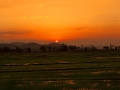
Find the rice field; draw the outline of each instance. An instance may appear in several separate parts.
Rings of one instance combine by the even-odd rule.
[[[119,90],[120,88],[120,51],[83,51],[81,52],[57,52],[37,53],[0,53],[0,90],[51,90]]]

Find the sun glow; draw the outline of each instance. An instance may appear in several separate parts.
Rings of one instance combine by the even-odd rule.
[[[97,44],[99,43],[101,44],[100,40],[105,42],[106,44],[111,42],[112,43],[118,43],[120,38],[120,11],[120,4],[119,6],[120,0],[0,0],[0,42],[4,42],[5,41],[10,42],[15,41],[27,41],[25,42],[32,41],[39,42],[40,40],[40,43],[45,42],[51,42],[58,43],[65,42],[84,44],[85,42],[92,43],[92,41]]]
[[[55,42],[58,43],[60,41],[56,40]]]

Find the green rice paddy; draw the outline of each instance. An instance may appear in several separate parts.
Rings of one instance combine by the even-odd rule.
[[[37,53],[0,53],[0,90],[51,90],[119,90],[120,88],[120,51],[82,51],[80,52],[57,52]]]

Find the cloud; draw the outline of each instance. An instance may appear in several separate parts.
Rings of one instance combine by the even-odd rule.
[[[67,27],[69,28],[65,28],[64,31],[80,31],[86,28],[82,27]]]
[[[16,34],[28,34],[32,32],[22,31],[2,31],[4,32],[0,32],[1,35],[7,34],[11,35]]]

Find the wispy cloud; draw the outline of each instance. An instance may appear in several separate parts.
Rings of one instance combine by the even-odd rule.
[[[67,27],[69,28],[65,28],[64,31],[80,31],[86,28],[84,27]]]
[[[6,34],[12,34],[10,35],[17,34],[28,34],[32,32],[22,31],[2,31],[4,32],[0,32],[1,35]]]

